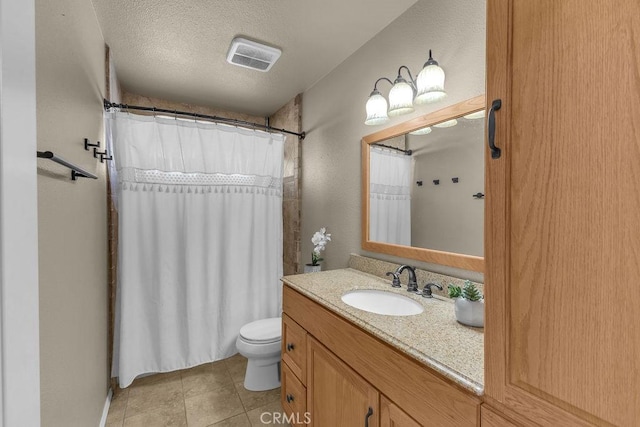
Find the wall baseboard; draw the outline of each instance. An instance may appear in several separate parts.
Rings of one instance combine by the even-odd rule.
[[[109,389],[106,399],[99,425],[99,427],[105,427],[112,397],[113,393],[111,389]]]

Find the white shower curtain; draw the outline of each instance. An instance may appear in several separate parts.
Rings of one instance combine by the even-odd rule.
[[[379,147],[371,146],[370,157],[370,240],[374,241],[411,246],[411,202],[410,189],[412,173],[412,157],[404,154],[398,153]]]
[[[279,316],[281,309],[282,243],[282,198],[283,136],[209,123],[150,117],[113,112],[107,118],[118,179],[119,247],[118,284],[113,376],[117,376],[121,387],[127,387],[139,374],[177,370],[224,358],[236,353],[235,341],[241,325],[256,319]]]

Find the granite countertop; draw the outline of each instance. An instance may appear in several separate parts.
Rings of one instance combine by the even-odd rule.
[[[483,395],[484,371],[484,342],[483,329],[467,327],[458,323],[455,318],[453,300],[436,296],[430,299],[406,292],[406,284],[401,288],[392,288],[390,282],[373,275],[349,268],[314,273],[285,276],[283,280],[287,285],[320,304],[354,323],[378,338],[398,349],[477,395]],[[421,303],[425,309],[422,314],[409,316],[391,316],[375,314],[354,308],[342,302],[341,297],[345,292],[357,289],[376,289],[399,293]]]

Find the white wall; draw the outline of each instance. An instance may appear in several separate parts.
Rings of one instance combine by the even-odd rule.
[[[40,421],[38,315],[38,260],[36,188],[36,117],[35,72],[34,8],[33,1],[19,0],[0,0],[0,7],[0,248],[0,426],[37,426]]]
[[[310,257],[312,246],[310,239],[314,231],[325,225],[332,234],[332,241],[323,255],[327,269],[346,267],[351,252],[367,255],[394,262],[401,261],[393,257],[367,253],[360,249],[360,139],[384,127],[364,125],[366,101],[376,79],[382,76],[395,79],[399,65],[407,65],[414,74],[418,72],[428,57],[428,50],[432,48],[434,57],[445,70],[447,97],[436,103],[418,107],[412,115],[402,116],[383,126],[388,126],[444,107],[484,93],[485,69],[485,0],[420,0],[323,79],[303,94],[303,129],[308,134],[302,145],[302,249],[303,261]],[[431,266],[435,271],[452,272],[449,268]],[[389,86],[381,83],[383,94],[388,94]],[[478,280],[478,275],[454,272]],[[415,265],[426,265],[411,261]]]
[[[97,175],[99,180],[81,179],[71,182],[69,170],[46,160],[38,160],[38,209],[39,231],[41,384],[42,426],[98,426],[108,390],[107,341],[107,249],[106,166],[83,148],[83,138],[104,143],[102,102],[105,88],[105,46],[91,2],[72,0],[36,0],[36,61],[38,150],[49,150]]]

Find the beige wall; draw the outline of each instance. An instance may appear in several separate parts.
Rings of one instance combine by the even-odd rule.
[[[105,51],[104,42],[90,1],[51,0],[36,0],[36,77],[38,150],[49,150],[99,176],[99,180],[81,179],[71,182],[69,170],[48,160],[38,159],[39,278],[40,282],[41,416],[43,426],[95,426],[99,423],[108,390],[107,343],[107,272],[106,167],[83,148],[83,138],[104,141],[102,104],[105,82]]]
[[[485,45],[485,0],[420,0],[323,79],[303,94],[303,128],[308,134],[302,145],[302,257],[310,257],[312,246],[310,239],[314,231],[325,225],[333,238],[323,255],[327,269],[346,267],[352,252],[368,255],[394,262],[404,261],[393,257],[368,253],[361,250],[360,239],[360,140],[363,136],[404,120],[433,111],[474,96],[484,93]],[[365,103],[376,79],[383,76],[393,79],[400,65],[407,65],[415,75],[428,57],[428,49],[433,49],[433,55],[446,72],[446,88],[448,95],[445,99],[434,104],[419,106],[413,114],[400,117],[383,126],[364,126]],[[479,275],[411,261],[416,265],[479,280]],[[386,96],[390,86],[382,81],[380,89]]]
[[[169,100],[141,95],[128,91],[126,87],[121,89],[122,103],[134,106],[154,107],[162,109],[182,111],[183,112],[223,117],[228,118],[261,124],[265,124],[265,119],[259,116],[255,116],[243,113],[229,111],[211,107],[182,103]],[[152,115],[155,113],[136,110],[130,110],[134,114],[141,114]],[[114,65],[117,67],[117,63]]]

